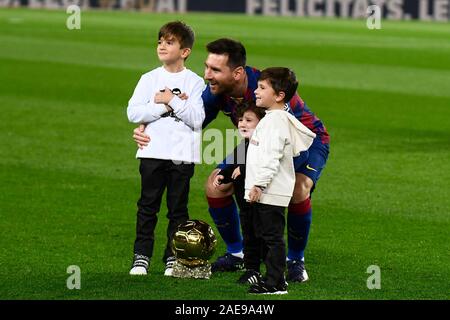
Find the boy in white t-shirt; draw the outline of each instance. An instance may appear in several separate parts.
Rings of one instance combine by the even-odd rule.
[[[205,114],[201,96],[205,86],[203,79],[185,67],[184,63],[190,54],[194,41],[194,33],[191,28],[182,22],[176,21],[163,25],[158,34],[157,54],[162,66],[142,75],[128,104],[127,113],[130,122],[147,124],[145,132],[152,138],[148,146],[138,149],[136,157],[140,159],[141,193],[138,205],[133,264],[129,275],[147,275],[154,245],[154,232],[163,194],[167,188],[168,225],[167,230],[167,242],[163,258],[166,264],[165,275],[171,276],[175,260],[171,248],[171,241],[177,226],[189,219],[187,206],[190,180],[194,172],[194,163],[200,163],[200,149],[201,129]]]

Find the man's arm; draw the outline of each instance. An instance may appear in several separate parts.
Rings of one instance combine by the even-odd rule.
[[[139,149],[143,149],[143,147],[147,146],[151,139],[144,131],[145,131],[145,124],[141,124],[133,130],[133,138],[139,148]]]
[[[202,97],[204,106],[205,116],[202,127],[206,128],[208,124],[216,118],[220,110],[219,101],[218,97],[213,95],[210,91],[209,85],[208,84],[202,94]]]

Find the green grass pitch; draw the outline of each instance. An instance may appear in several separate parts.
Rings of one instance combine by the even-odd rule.
[[[313,198],[313,222],[305,262],[311,279],[305,284],[290,284],[288,295],[270,299],[448,299],[450,291],[449,231],[450,227],[450,24],[382,21],[382,30],[367,30],[365,20],[332,20],[205,14],[170,15],[129,12],[82,11],[81,30],[66,30],[66,12],[17,9],[0,9],[0,98],[1,114],[0,167],[0,299],[256,299],[236,283],[237,273],[214,274],[210,280],[174,279],[163,276],[162,250],[165,242],[166,210],[163,204],[156,232],[156,244],[149,277],[132,278],[128,275],[134,238],[136,202],[139,191],[138,161],[134,157],[136,148],[131,138],[133,126],[126,119],[126,105],[141,74],[159,65],[155,54],[156,34],[162,23],[181,18],[196,29],[197,41],[187,66],[202,76],[206,42],[225,36],[239,39],[246,45],[249,65],[257,67],[288,66],[295,70],[301,81],[299,92],[308,105],[324,122],[331,135],[331,154]],[[214,165],[197,165],[189,201],[191,217],[211,222],[203,192],[204,181]],[[69,265],[78,265],[81,271],[81,290],[69,290],[66,286]],[[370,265],[379,265],[381,272],[381,289],[369,290],[366,284]],[[223,114],[212,125],[221,129],[232,128],[230,121]],[[224,252],[224,243],[219,241],[216,257]]]

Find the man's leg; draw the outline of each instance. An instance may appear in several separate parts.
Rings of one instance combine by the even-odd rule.
[[[234,189],[232,183],[215,188],[213,185],[214,178],[221,169],[215,169],[208,178],[205,188],[210,214],[219,232],[227,247],[227,253],[223,256],[218,258],[216,262],[212,264],[212,271],[235,271],[243,268],[243,255],[242,251],[243,247],[241,231],[240,226],[239,215],[235,201],[233,198]]]
[[[301,173],[296,173],[296,181],[293,196],[288,208],[288,217],[287,221],[288,229],[288,259],[293,260],[303,260],[306,246],[309,234],[312,212],[310,194],[312,188],[314,184],[312,180],[307,176]]]
[[[328,156],[328,145],[323,145],[319,142],[315,142],[308,151],[306,161],[299,159],[302,163],[295,163],[296,171],[296,181],[292,199],[288,209],[288,217],[287,221],[288,235],[288,280],[302,282],[307,280],[308,276],[304,267],[304,253],[307,244],[312,218],[311,195],[326,163]]]

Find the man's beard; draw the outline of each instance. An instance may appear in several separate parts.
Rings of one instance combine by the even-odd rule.
[[[221,94],[229,94],[233,91],[234,87],[233,84],[229,83],[220,83],[216,82],[215,87],[216,88],[215,92],[212,92],[216,95]],[[211,87],[211,82],[210,85]]]

